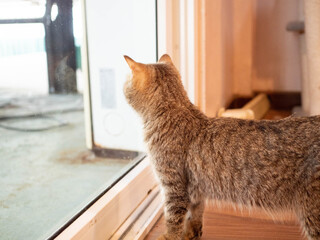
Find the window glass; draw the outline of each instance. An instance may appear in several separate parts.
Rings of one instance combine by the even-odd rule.
[[[44,16],[45,12],[45,8],[46,0],[1,0],[0,3],[0,19],[23,19],[36,18],[40,18]]]
[[[94,149],[87,149],[86,138],[83,93],[87,91],[85,82],[87,78],[83,72],[84,68],[81,53],[84,37],[81,0],[67,1],[55,1],[57,5],[53,13],[49,11],[50,16],[45,16],[46,1],[6,0],[0,2],[0,163],[0,239],[45,239],[57,233],[88,206],[142,159],[141,148],[135,147],[132,141],[139,141],[141,132],[133,129],[141,127],[137,117],[125,102],[122,93],[122,85],[129,72],[122,55],[127,54],[137,58],[141,54],[141,61],[155,61],[155,3],[150,4],[145,1],[87,1],[88,45],[88,54],[90,85],[98,95],[91,99],[93,125]],[[152,26],[145,29],[146,36],[153,36],[142,41],[134,36],[142,27]],[[18,22],[14,23],[13,19],[32,19],[27,23]],[[117,127],[118,121],[114,116],[120,116],[123,125]],[[137,12],[148,12],[152,13],[138,16]],[[107,54],[111,48],[116,49],[111,55]],[[92,23],[100,25],[93,28]],[[123,21],[119,18],[124,14]],[[45,21],[39,21],[44,16]],[[132,124],[127,120],[132,118]],[[152,22],[147,25],[144,21]],[[130,136],[130,141],[125,140]]]

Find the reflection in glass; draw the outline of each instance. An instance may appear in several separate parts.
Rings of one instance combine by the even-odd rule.
[[[82,93],[83,89],[80,51],[82,40],[82,19],[79,0],[72,1],[68,0],[59,1],[72,7],[68,14],[74,15],[62,17],[62,11],[57,10],[55,14],[49,16],[51,22],[21,23],[14,23],[13,19],[27,19],[48,18],[45,14],[46,1],[35,0],[31,1],[21,0],[17,1],[3,0],[0,4],[0,160],[0,235],[1,240],[18,239],[30,240],[47,238],[76,215],[95,198],[109,187],[141,158],[136,155],[116,155],[108,158],[104,157],[104,150],[95,153],[87,149],[85,142],[83,103]],[[60,40],[57,36],[57,31],[64,31],[71,43],[72,52],[64,51],[63,47],[67,45],[66,39]],[[69,28],[65,27],[64,18],[73,19]],[[71,91],[65,91],[69,87],[67,78],[77,82],[70,87]],[[72,53],[75,57],[70,63]],[[52,78],[50,83],[49,78],[50,72]],[[3,20],[10,20],[5,24]],[[73,28],[73,32],[66,31]]]

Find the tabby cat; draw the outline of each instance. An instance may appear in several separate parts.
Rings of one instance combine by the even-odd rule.
[[[268,120],[247,120],[227,118],[209,118],[196,108],[189,100],[183,87],[179,73],[168,55],[163,55],[156,64],[145,64],[139,63],[126,56],[124,57],[132,71],[132,78],[125,83],[124,93],[129,104],[139,113],[144,123],[144,134],[150,159],[161,185],[165,199],[165,216],[167,232],[158,238],[176,240],[184,239],[200,239],[202,234],[202,219],[205,200],[221,200],[244,206],[260,207],[269,211],[294,210],[306,234],[309,239],[320,239],[320,116],[304,117],[291,117],[281,120],[272,121]]]

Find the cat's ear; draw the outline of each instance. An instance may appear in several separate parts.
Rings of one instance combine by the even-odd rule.
[[[148,65],[137,62],[136,62],[128,56],[124,55],[124,57],[130,68],[132,72],[132,84],[136,89],[143,90],[145,87],[146,79],[147,81],[146,74],[147,70],[147,66]]]
[[[158,61],[159,62],[163,62],[172,63],[172,61],[169,55],[167,54],[163,54],[165,55],[162,55]]]
[[[140,71],[144,68],[143,67],[144,64],[136,62],[132,59],[129,57],[125,55],[124,56],[124,57],[129,66],[132,71]]]

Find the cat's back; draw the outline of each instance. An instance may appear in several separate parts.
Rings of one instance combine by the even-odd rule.
[[[249,138],[264,139],[278,139],[276,140],[284,139],[296,141],[300,142],[306,140],[310,141],[311,139],[320,141],[320,116],[304,117],[296,117],[292,116],[284,119],[278,120],[248,120],[228,118],[213,118],[208,120],[207,129],[213,133],[217,137],[229,138],[232,137],[238,138],[239,140],[244,141]]]
[[[255,196],[255,199],[270,199],[269,204],[283,195],[293,197],[297,188],[303,188],[310,183],[316,170],[320,165],[320,134],[318,129],[320,125],[320,116],[314,117],[292,117],[276,121],[258,120],[245,120],[226,118],[217,118],[207,119],[195,142],[190,147],[190,154],[187,162],[192,176],[202,182],[209,183],[200,190],[205,192],[211,189],[211,193],[223,199],[246,201],[246,196]],[[271,196],[269,192],[277,194]],[[241,197],[237,194],[242,192]]]
[[[196,140],[190,149],[193,152],[198,152],[202,159],[220,159],[231,164],[235,164],[241,162],[242,164],[259,163],[264,162],[265,165],[271,164],[278,165],[282,163],[285,165],[299,164],[303,164],[310,159],[319,159],[320,153],[320,116],[314,116],[312,117],[291,117],[280,120],[247,120],[228,118],[215,118],[207,119],[198,133]]]

